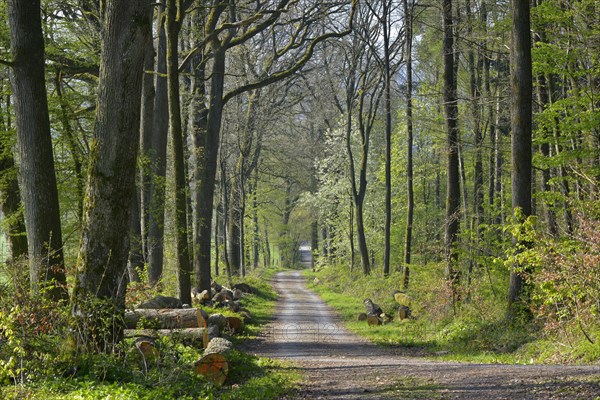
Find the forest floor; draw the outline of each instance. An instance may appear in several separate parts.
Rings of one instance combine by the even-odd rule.
[[[338,316],[314,292],[307,288],[305,279],[299,271],[285,271],[277,274],[272,283],[279,296],[273,320],[260,338],[248,344],[248,350],[259,355],[292,362],[293,368],[297,368],[304,378],[299,388],[286,399],[526,399],[600,399],[600,366],[522,365],[478,364],[431,361],[420,356],[418,351],[413,348],[384,347],[375,345],[346,330]]]

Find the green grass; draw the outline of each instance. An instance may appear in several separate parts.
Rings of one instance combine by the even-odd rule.
[[[365,277],[359,273],[351,274],[339,267],[326,267],[317,272],[305,271],[310,287],[314,290],[341,315],[348,329],[380,345],[401,347],[406,349],[407,354],[416,354],[439,360],[485,363],[591,363],[600,359],[600,332],[591,330],[592,336],[598,338],[593,345],[578,331],[569,332],[569,343],[563,343],[554,335],[545,333],[538,321],[524,323],[519,320],[507,320],[505,316],[504,300],[495,298],[491,293],[485,293],[485,287],[478,287],[485,296],[475,297],[463,302],[454,315],[452,307],[444,290],[443,277],[437,271],[444,271],[438,266],[426,266],[419,270],[413,269],[413,286],[408,293],[413,300],[411,306],[414,318],[378,326],[370,326],[365,322],[357,321],[358,314],[364,311],[363,299],[370,298],[389,314],[394,314],[398,306],[392,296],[400,279],[399,273],[393,273],[387,279],[373,276]]]
[[[234,350],[228,355],[230,371],[224,387],[218,388],[194,372],[193,364],[202,354],[201,349],[186,345],[168,337],[156,340],[160,355],[145,365],[136,350],[132,339],[126,339],[122,344],[120,355],[106,355],[96,354],[83,357],[67,358],[61,357],[55,349],[46,354],[27,354],[29,365],[38,363],[35,370],[25,366],[26,383],[13,384],[9,379],[10,374],[2,362],[8,361],[2,347],[5,343],[0,342],[0,399],[111,399],[136,400],[141,399],[276,399],[294,389],[300,379],[298,372],[289,365]],[[244,296],[242,304],[252,312],[253,322],[247,325],[243,334],[233,338],[234,343],[257,336],[271,317],[277,297],[268,280],[278,271],[268,270],[260,274],[254,273],[246,278],[238,280],[247,283],[256,289],[256,294]],[[209,313],[218,312],[228,315],[234,314],[221,308],[206,308]],[[49,339],[56,340],[50,334]]]

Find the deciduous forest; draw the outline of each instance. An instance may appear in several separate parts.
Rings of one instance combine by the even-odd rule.
[[[265,360],[236,351],[229,357],[234,385],[227,389],[185,368],[203,354],[167,335],[152,342],[153,353],[144,353],[128,334],[126,311],[154,296],[168,296],[197,309],[205,292],[213,312],[216,281],[231,289],[243,282],[255,292],[244,297],[257,310],[256,327],[248,325],[245,336],[257,335],[273,309],[275,294],[267,282],[277,268],[305,268],[318,293],[340,299],[372,299],[391,312],[400,292],[411,299],[410,318],[395,318],[373,341],[443,349],[468,345],[476,354],[495,354],[495,359],[527,357],[540,362],[598,362],[600,356],[600,4],[595,0],[331,0],[158,0],[9,0],[0,2],[0,226],[0,384],[7,397],[98,398],[118,392],[117,398],[201,398],[218,392],[222,398],[262,398],[261,385],[283,388],[296,378],[265,368]],[[309,262],[299,249],[310,249]]]

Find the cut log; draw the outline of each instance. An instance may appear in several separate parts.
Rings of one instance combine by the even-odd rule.
[[[367,315],[366,313],[360,313],[357,318],[358,321],[366,321],[368,316]]]
[[[220,329],[216,326],[215,325],[211,325],[207,327],[207,334],[205,338],[205,340],[203,344],[203,348],[206,348],[211,340],[215,338],[220,337],[221,333]]]
[[[375,325],[381,325],[382,322],[380,318],[376,315],[370,315],[367,317],[367,321],[368,325],[372,326]]]
[[[183,305],[181,301],[178,298],[159,295],[146,301],[140,304],[135,308],[139,309],[181,309]]]
[[[154,339],[148,336],[141,336],[136,339],[134,343],[137,349],[144,359],[148,360],[158,356],[158,350],[155,343]]]
[[[217,353],[212,353],[204,356],[194,364],[196,373],[203,376],[218,387],[222,386],[226,380],[229,370],[229,365],[225,356]]]
[[[238,284],[233,285],[232,289],[238,289],[242,291],[244,293],[253,294],[257,291],[254,288],[249,285],[245,283],[236,283]]]
[[[411,311],[409,307],[405,306],[400,306],[397,311],[397,315],[399,320],[403,320],[411,317]]]
[[[383,311],[380,306],[372,302],[371,299],[368,298],[364,300],[363,304],[365,305],[366,313],[368,316],[373,315],[378,316],[383,313]]]
[[[147,327],[159,329],[194,328],[203,327],[207,326],[205,318],[206,312],[196,308],[188,309],[162,309],[158,310],[150,309],[138,309],[131,311],[127,311],[124,316],[125,328],[130,329],[143,328]]]
[[[234,300],[238,300],[242,298],[243,297],[243,293],[242,290],[238,289],[234,289],[233,292],[233,298]]]
[[[386,313],[384,313],[380,315],[380,319],[382,320],[383,324],[386,324],[392,322],[393,318],[393,316]]]
[[[195,364],[195,372],[205,377],[208,381],[212,382],[219,387],[223,385],[227,378],[229,370],[229,366],[226,355],[232,348],[233,346],[231,342],[222,338],[215,338],[210,341],[202,357]]]
[[[241,319],[237,317],[229,316],[231,317],[226,317],[227,323],[227,328],[231,334],[236,334],[240,333],[243,329],[243,323]]]
[[[404,293],[397,291],[396,290],[393,295],[396,302],[402,306],[410,307],[411,305],[411,298],[407,295]]]
[[[216,291],[214,292],[219,292],[221,291],[223,287],[215,281],[211,281],[211,288]]]
[[[215,303],[221,303],[227,300],[233,301],[233,292],[225,288],[224,288],[219,292],[212,298],[212,302]]]
[[[207,322],[209,326],[212,325],[218,326],[221,331],[223,331],[227,326],[227,319],[221,314],[211,314],[208,318]]]
[[[207,347],[204,352],[204,355],[215,353],[223,354],[227,354],[231,350],[233,349],[233,345],[231,341],[223,338],[213,338],[209,343]]]
[[[238,312],[240,310],[240,306],[239,301],[230,301],[226,300],[223,304],[224,307],[228,308],[234,312]]]
[[[193,290],[192,288],[191,296],[194,303],[204,304],[210,301],[211,297],[210,292],[207,290],[200,291],[196,288],[194,288]]]

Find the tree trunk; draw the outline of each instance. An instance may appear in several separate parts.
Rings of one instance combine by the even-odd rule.
[[[129,282],[141,282],[140,273],[144,265],[143,248],[141,234],[141,227],[140,192],[139,188],[136,184],[136,188],[132,205],[130,221],[130,250],[127,267],[129,276]]]
[[[215,187],[215,181],[217,169],[217,159],[219,150],[220,134],[223,106],[223,93],[225,69],[225,49],[213,43],[212,47],[213,62],[212,66],[208,113],[204,156],[202,160],[197,161],[204,164],[200,172],[201,176],[195,176],[198,183],[196,191],[196,204],[198,215],[196,230],[198,235],[195,247],[198,251],[196,258],[196,286],[201,290],[210,290],[211,276],[211,241],[213,206]]]
[[[151,5],[145,0],[113,0],[106,3],[103,18],[102,50],[94,133],[94,145],[91,151],[84,210],[84,217],[73,299],[74,324],[73,331],[80,346],[88,350],[108,352],[112,351],[122,335],[122,325],[119,321],[123,315],[126,285],[126,268],[129,251],[129,227],[131,215],[131,204],[135,191],[136,158],[139,147],[141,92],[145,41],[151,30],[147,9]]]
[[[2,229],[4,233],[8,246],[8,252],[6,262],[9,263],[22,257],[27,254],[27,240],[25,228],[25,222],[21,206],[21,198],[17,176],[18,172],[14,160],[12,149],[13,145],[12,140],[5,139],[0,141],[0,207],[3,217]],[[11,126],[10,111],[10,102],[11,96],[7,94],[5,111],[0,107],[0,130],[8,132],[14,128]],[[5,80],[0,78],[0,91],[10,93],[5,88]],[[1,96],[0,101],[5,100]]]
[[[241,267],[240,238],[241,233],[240,224],[240,210],[239,208],[241,200],[239,189],[239,184],[237,181],[241,178],[234,174],[231,178],[231,195],[229,205],[228,233],[229,253],[229,259],[231,266],[232,274],[236,275],[240,275]]]
[[[190,275],[191,269],[188,245],[187,224],[187,213],[186,180],[182,124],[181,117],[178,63],[178,43],[179,29],[183,12],[180,0],[167,0],[167,13],[165,25],[167,40],[167,68],[169,125],[170,129],[172,157],[174,165],[175,180],[173,189],[175,190],[175,221],[178,285],[179,297],[182,303],[191,305],[191,284]]]
[[[148,280],[150,285],[155,285],[161,278],[163,267],[164,243],[164,218],[165,196],[165,185],[167,154],[167,143],[169,126],[167,68],[167,52],[166,35],[164,22],[165,18],[165,12],[160,12],[158,19],[158,47],[155,82],[155,97],[150,158],[150,206],[147,211],[149,222],[147,237],[148,265]]]
[[[404,261],[402,281],[402,287],[407,290],[410,278],[411,253],[414,206],[413,171],[413,127],[412,104],[412,13],[409,9],[407,0],[403,0],[406,32],[406,80],[407,84],[406,93],[406,112],[407,136],[407,218],[405,234],[404,251]]]
[[[160,329],[202,328],[207,326],[205,314],[199,308],[189,308],[185,309],[138,309],[131,311],[127,311],[124,316],[124,321],[126,329],[137,329],[139,324],[146,324],[150,327]]]
[[[512,134],[511,138],[512,146],[512,162],[511,169],[512,191],[512,210],[521,209],[523,219],[531,215],[531,196],[532,184],[531,180],[532,162],[532,72],[530,22],[530,6],[528,1],[512,0],[512,13],[511,82],[512,92],[511,121]],[[510,312],[515,312],[515,305],[526,306],[529,300],[529,296],[522,273],[513,269],[510,276],[509,297],[509,306]],[[525,268],[524,272],[528,271],[526,265],[514,266],[520,269]]]
[[[481,80],[478,72],[483,70],[483,56],[480,52],[476,63],[475,56],[475,51],[470,49],[468,55],[471,111],[475,149],[474,178],[473,183],[473,203],[474,221],[473,228],[478,232],[477,241],[479,241],[479,227],[483,222],[484,205],[483,172],[483,158],[482,154],[483,140],[481,125],[481,113],[480,109],[481,93]],[[469,37],[473,37],[473,30],[472,26],[476,23],[472,13],[470,0],[467,0],[466,4],[468,33]]]
[[[391,189],[392,185],[391,172],[392,123],[391,116],[391,84],[392,84],[390,48],[391,22],[391,12],[390,7],[392,2],[387,0],[383,0],[383,24],[384,76],[384,91],[385,125],[385,213],[384,232],[384,241],[383,272],[386,277],[390,272],[390,249],[391,227]],[[371,269],[369,265],[365,273]],[[366,265],[363,264],[363,270]]]
[[[154,74],[155,51],[151,34],[146,40],[145,46],[144,63],[144,71],[142,87],[142,94],[140,130],[140,169],[139,173],[140,191],[140,224],[141,238],[143,250],[144,260],[148,258],[148,242],[149,219],[151,203],[152,176],[149,162],[152,158],[151,153],[152,148],[153,126],[153,121],[155,97]],[[154,14],[153,8],[150,8],[149,13],[151,21]]]
[[[258,206],[258,170],[256,170],[254,175],[254,179],[255,177],[252,193],[252,203],[253,233],[253,268],[257,269],[259,265],[259,254],[260,240],[259,229]]]
[[[8,252],[6,262],[9,263],[27,254],[27,239],[25,229],[25,222],[21,208],[21,199],[18,182],[16,169],[10,144],[2,140],[0,143],[0,207],[3,217],[2,229],[5,234],[8,246]],[[6,132],[10,129],[4,119],[0,111],[0,128]]]
[[[20,174],[22,179],[22,197],[25,207],[25,213],[31,285],[35,292],[49,284],[48,296],[55,301],[68,298],[65,278],[60,214],[52,145],[44,71],[45,56],[44,41],[42,30],[39,0],[24,1],[10,0],[8,4],[12,60],[10,75],[16,120],[19,155]]]
[[[452,0],[443,0],[443,18],[444,38],[443,42],[444,62],[444,105],[446,124],[447,182],[445,235],[445,243],[447,270],[446,275],[453,286],[458,278],[454,265],[458,257],[456,246],[460,225],[460,195],[459,151],[458,104],[456,90],[454,35],[452,11]]]

